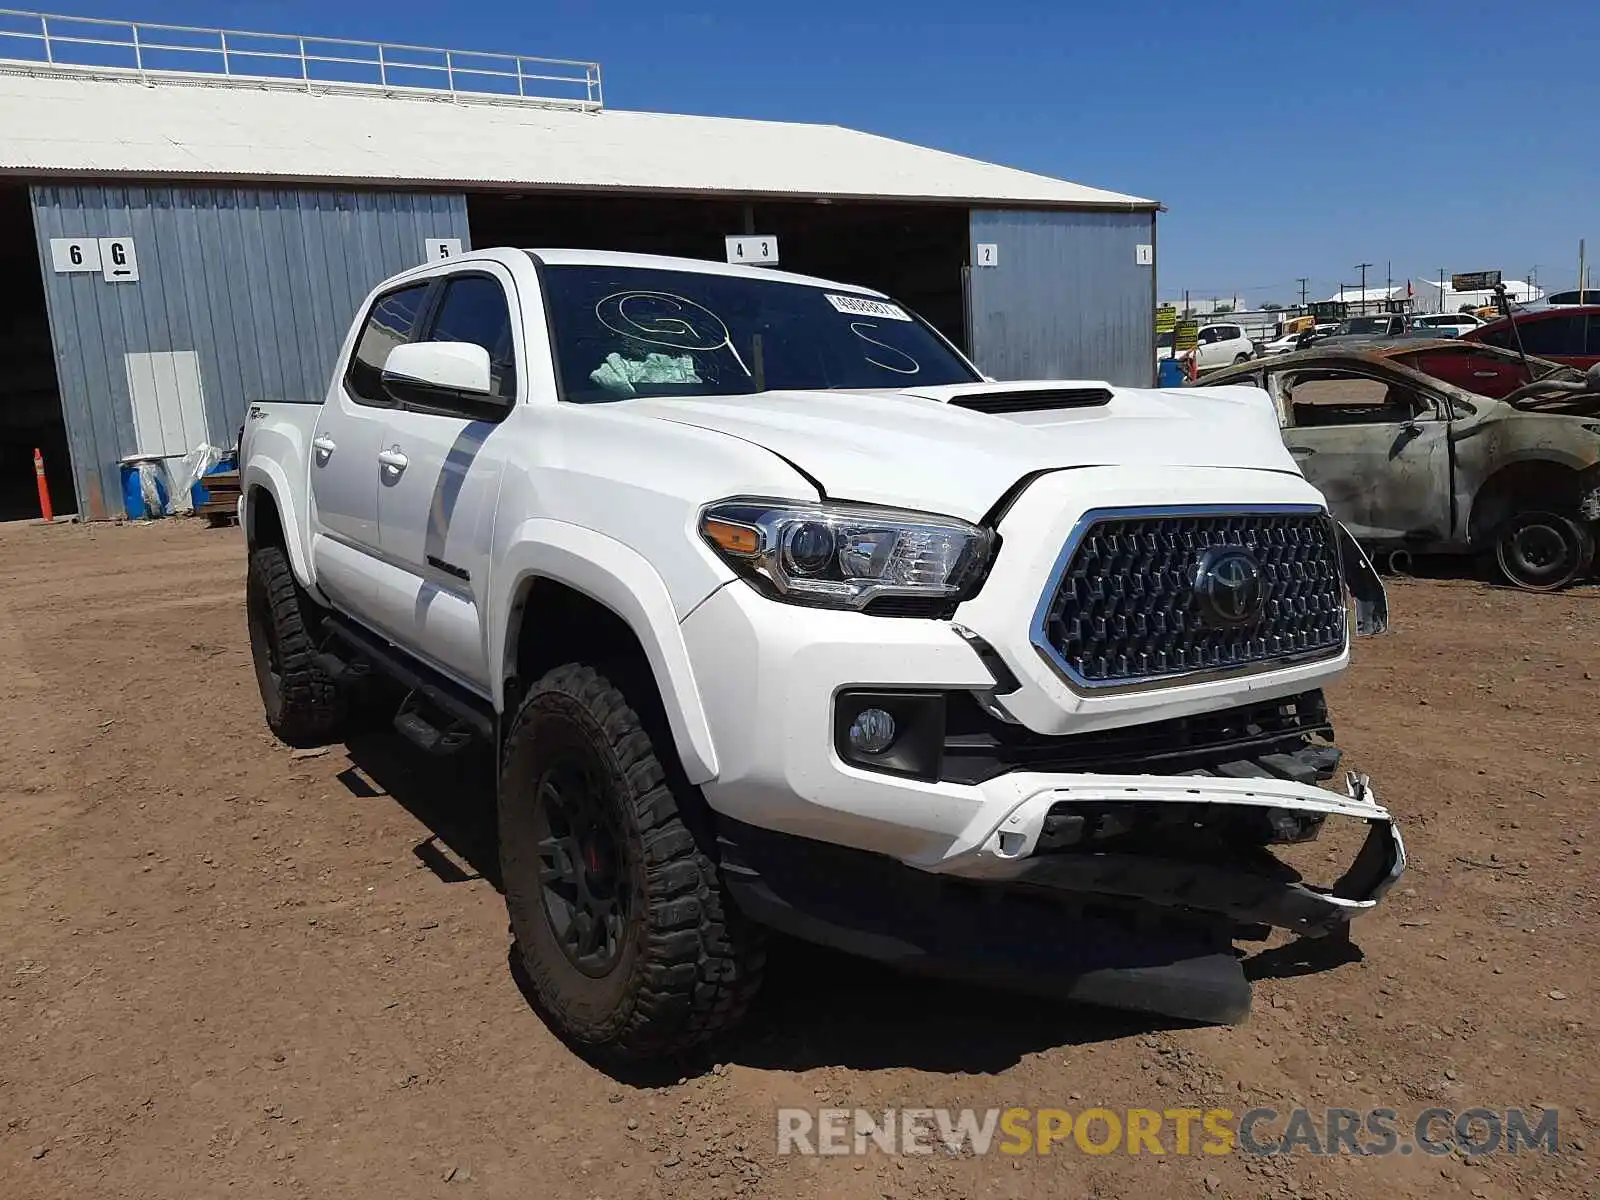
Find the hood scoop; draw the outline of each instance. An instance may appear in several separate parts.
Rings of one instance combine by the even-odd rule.
[[[1097,387],[1076,387],[1056,389],[1032,389],[959,394],[948,400],[949,406],[997,415],[1027,412],[1102,407],[1110,403],[1114,396],[1109,389]]]

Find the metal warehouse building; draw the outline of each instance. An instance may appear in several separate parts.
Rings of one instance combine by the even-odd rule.
[[[251,400],[319,400],[338,342],[362,296],[383,277],[454,249],[504,244],[622,249],[722,259],[727,235],[774,235],[784,268],[873,285],[917,308],[997,379],[1045,376],[1151,383],[1156,202],[1023,172],[839,127],[606,110],[597,65],[369,44],[11,15],[0,34],[0,294],[0,519],[35,514],[32,449],[43,449],[58,509],[93,519],[121,516],[119,461],[134,454],[180,456],[202,442],[229,446]]]

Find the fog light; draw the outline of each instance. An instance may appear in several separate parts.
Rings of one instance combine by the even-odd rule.
[[[859,753],[876,754],[880,753],[892,746],[896,733],[896,723],[892,715],[882,708],[865,708],[856,715],[848,730],[848,737],[851,748]]]

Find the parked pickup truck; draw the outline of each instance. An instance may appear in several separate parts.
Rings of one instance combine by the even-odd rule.
[[[590,252],[492,249],[415,269],[379,285],[355,317],[323,402],[252,405],[241,443],[249,634],[268,724],[288,744],[321,743],[376,715],[426,751],[451,754],[485,742],[498,752],[499,855],[515,946],[545,1018],[574,1045],[613,1061],[671,1054],[735,1023],[757,987],[768,927],[927,972],[972,976],[1045,994],[1219,1022],[1242,1018],[1250,992],[1232,942],[1280,929],[1339,938],[1404,870],[1401,837],[1364,776],[1325,791],[1339,764],[1322,690],[1350,661],[1349,588],[1362,631],[1386,623],[1377,576],[1284,450],[1270,400],[1257,388],[1161,392],[1079,381],[993,383],[926,322],[882,294],[845,284],[716,263]],[[1364,846],[1331,885],[1306,882],[1272,850],[1315,838],[1329,816],[1366,826]]]

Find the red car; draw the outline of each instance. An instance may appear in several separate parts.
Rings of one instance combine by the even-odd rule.
[[[1464,334],[1461,340],[1494,346],[1516,352],[1519,333],[1525,354],[1584,369],[1600,361],[1600,305],[1583,305],[1519,312],[1508,318],[1502,318]]]

